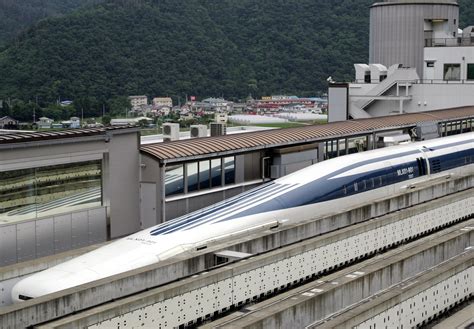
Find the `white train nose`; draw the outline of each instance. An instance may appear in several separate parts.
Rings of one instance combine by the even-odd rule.
[[[17,303],[25,301],[33,298],[33,297],[26,295],[27,288],[28,286],[28,282],[23,282],[27,279],[24,279],[19,282],[13,286],[11,294],[12,299],[13,303]]]
[[[63,290],[95,280],[99,277],[95,272],[85,269],[75,273],[68,272],[56,269],[57,268],[51,268],[42,272],[34,274],[18,282],[12,289],[12,299],[14,303],[20,302],[53,293]]]

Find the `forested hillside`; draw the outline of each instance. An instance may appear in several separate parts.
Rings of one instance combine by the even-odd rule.
[[[286,93],[305,96],[314,95],[326,89],[326,78],[330,75],[337,80],[352,79],[353,62],[368,62],[369,7],[373,0],[129,0],[107,0],[101,4],[80,9],[65,16],[43,20],[25,33],[0,55],[0,98],[38,99],[42,104],[60,99],[80,99],[85,103],[105,101],[118,96],[136,94],[181,96],[185,95],[239,97]],[[474,1],[460,0],[463,27],[470,21],[474,24]]]
[[[0,0],[0,49],[4,48],[8,43],[13,42],[15,38],[24,30],[43,18],[65,14],[84,5],[88,5],[100,2],[102,0]]]

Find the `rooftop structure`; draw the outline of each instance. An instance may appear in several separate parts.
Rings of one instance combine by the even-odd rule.
[[[389,115],[420,112],[474,105],[474,39],[473,26],[462,30],[458,30],[459,16],[459,9],[456,1],[423,1],[407,0],[405,1],[388,1],[375,3],[371,8],[370,41],[370,64],[355,64],[356,78],[353,83],[338,83],[330,82],[329,91],[329,122]],[[451,48],[455,46],[456,52]]]
[[[146,227],[166,221],[235,195],[272,179],[278,178],[323,160],[340,156],[395,144],[409,140],[423,140],[472,130],[474,126],[474,107],[462,108],[348,121],[320,125],[252,132],[242,134],[171,141],[166,143],[158,143],[142,144],[140,149],[142,170],[141,179],[142,221]]]
[[[6,265],[42,257],[101,242],[135,232],[140,228],[139,215],[139,155],[138,151],[139,135],[137,128],[103,128],[99,129],[79,129],[45,132],[30,132],[16,131],[0,135],[0,237],[0,267]]]
[[[462,108],[384,117],[368,119],[363,119],[319,125],[255,132],[244,134],[204,138],[166,143],[161,143],[142,145],[141,152],[155,158],[163,163],[171,163],[206,157],[212,154],[219,156],[270,148],[297,145],[303,143],[319,142],[327,140],[352,136],[372,134],[389,129],[395,130],[411,127],[415,127],[420,123],[436,121],[441,123],[466,119],[474,117],[474,107]]]
[[[370,48],[369,63],[382,64],[387,67],[397,64],[416,68],[419,76],[423,78],[423,48],[425,44],[425,39],[443,39],[458,36],[459,8],[457,1],[451,0],[394,0],[373,3],[370,10]]]

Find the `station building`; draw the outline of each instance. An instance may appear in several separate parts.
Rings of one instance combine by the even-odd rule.
[[[140,229],[139,214],[139,133],[137,128],[103,128],[99,129],[79,129],[51,132],[13,132],[0,135],[0,267],[98,243],[133,233]]]
[[[468,26],[463,30],[459,29],[459,4],[453,0],[388,0],[374,3],[371,7],[370,34],[370,53],[369,64],[359,63],[355,64],[355,79],[349,82],[329,84],[329,98],[328,113],[330,122],[407,113],[423,112],[455,107],[470,106],[474,104],[474,27]]]
[[[323,160],[343,155],[390,145],[399,141],[429,139],[473,130],[474,106],[453,109],[338,122],[321,125],[254,132],[244,134],[202,138],[164,143],[154,143],[142,145],[140,149],[141,156],[140,207],[143,228],[152,226],[229,198],[268,181],[281,177]]]
[[[165,143],[140,144],[138,129],[129,127],[79,129],[51,132],[19,132],[0,135],[0,267],[71,250],[119,238],[232,197],[266,182],[286,175],[326,159],[394,144],[401,141],[429,139],[473,130],[474,106],[429,112],[399,115],[294,128],[260,131],[240,134],[182,140]]]

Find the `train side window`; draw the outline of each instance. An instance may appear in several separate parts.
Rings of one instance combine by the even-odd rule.
[[[380,188],[381,186],[382,188],[383,184],[382,176],[380,176],[376,178],[376,182]]]
[[[343,187],[343,194],[346,195],[347,195],[347,187],[345,184]]]
[[[358,184],[356,181],[354,184],[354,191],[357,192],[358,192]]]
[[[374,178],[371,178],[367,180],[366,183],[366,188],[369,189],[373,189],[375,186],[375,182]]]

